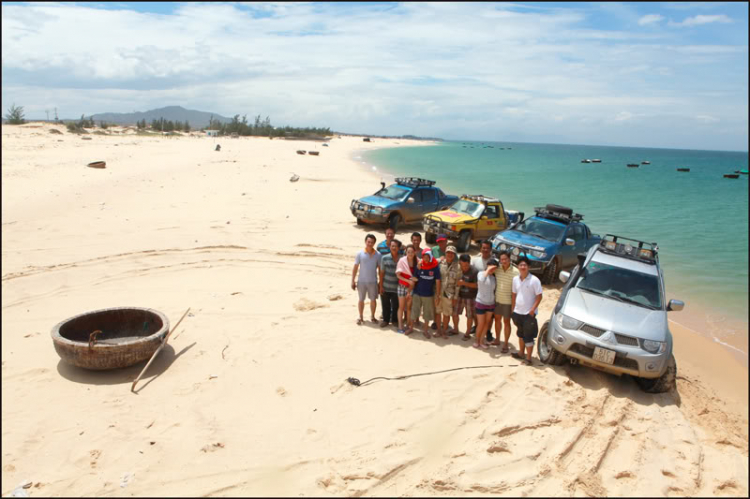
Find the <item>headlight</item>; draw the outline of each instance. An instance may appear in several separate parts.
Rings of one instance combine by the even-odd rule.
[[[583,324],[583,322],[572,318],[567,316],[563,314],[558,313],[556,318],[558,325],[566,329],[576,330],[580,328]]]
[[[499,247],[501,251],[505,251],[507,249],[507,245],[505,243],[501,243]]]
[[[516,247],[512,250],[512,254],[518,256],[520,252],[518,247]]]
[[[383,211],[384,210],[380,207],[374,207],[372,210],[372,214],[377,215],[381,215]]]
[[[541,259],[546,257],[546,253],[542,251],[532,250],[531,253],[531,255],[537,258],[539,258]]]
[[[661,342],[649,340],[642,340],[642,348],[648,352],[653,354],[662,353],[666,352],[666,342]]]

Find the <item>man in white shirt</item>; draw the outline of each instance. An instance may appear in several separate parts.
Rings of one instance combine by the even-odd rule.
[[[532,365],[531,357],[535,339],[538,333],[538,325],[536,317],[539,305],[542,299],[542,289],[540,280],[528,272],[528,259],[524,256],[518,260],[517,265],[520,275],[513,278],[512,287],[512,300],[511,307],[513,311],[512,316],[513,321],[517,328],[517,335],[519,339],[519,353],[512,353],[513,358],[522,359],[528,365]],[[524,349],[527,354],[524,358]]]

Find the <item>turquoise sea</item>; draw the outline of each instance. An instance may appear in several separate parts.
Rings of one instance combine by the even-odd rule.
[[[594,233],[610,233],[658,243],[669,297],[686,301],[685,315],[700,319],[711,325],[711,334],[717,340],[747,352],[748,290],[748,174],[735,180],[722,178],[724,174],[748,168],[748,152],[711,151],[520,143],[450,141],[431,146],[404,147],[367,151],[356,159],[378,173],[389,183],[396,176],[417,176],[435,180],[444,191],[451,194],[472,193],[499,197],[507,209],[524,211],[528,217],[534,207],[552,203],[569,206],[582,215]],[[650,161],[650,165],[628,168],[626,164]],[[583,158],[602,159],[602,163],[580,163]],[[687,174],[675,170],[682,167],[691,169]],[[686,322],[675,315],[669,317],[681,323]]]

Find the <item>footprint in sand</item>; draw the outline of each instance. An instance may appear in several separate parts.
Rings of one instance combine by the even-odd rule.
[[[279,396],[284,397],[287,395],[287,391],[282,387],[278,387],[276,391],[276,392]]]

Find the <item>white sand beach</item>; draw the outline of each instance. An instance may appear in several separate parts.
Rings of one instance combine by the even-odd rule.
[[[359,150],[418,144],[408,140],[333,138],[327,148],[316,142],[260,138],[142,137],[119,129],[85,140],[58,125],[2,126],[2,495],[9,495],[21,482],[30,481],[29,496],[362,496],[586,496],[748,496],[748,372],[725,348],[672,323],[679,374],[676,393],[644,394],[630,378],[620,378],[579,366],[548,367],[544,365],[524,366],[498,350],[478,351],[456,337],[446,340],[407,337],[371,324],[356,326],[357,295],[349,286],[354,257],[368,231],[383,239],[383,227],[358,227],[348,208],[350,200],[376,191],[379,179],[351,159]],[[128,306],[149,307],[167,314],[173,326],[189,306],[190,312],[132,394],[129,387],[144,365],[108,372],[90,372],[62,364],[52,345],[50,329],[61,320],[93,309]],[[482,365],[495,366],[352,387],[345,378],[367,379]],[[548,318],[559,294],[559,286],[546,287],[539,317]],[[404,227],[396,237],[404,241],[417,227]],[[86,168],[87,162],[106,160],[106,169]],[[297,149],[318,150],[320,156],[295,155]]]

